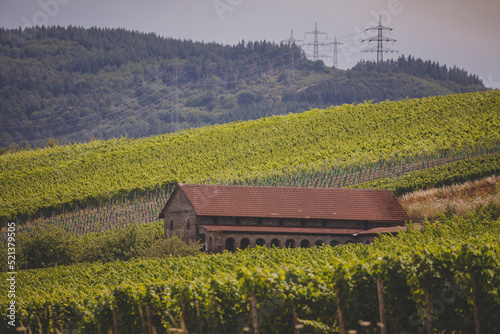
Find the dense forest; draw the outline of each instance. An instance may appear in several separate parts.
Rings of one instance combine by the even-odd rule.
[[[122,29],[67,27],[58,26],[8,30],[0,28],[0,147],[16,150],[22,147],[33,147],[72,142],[84,142],[95,138],[106,139],[114,137],[142,137],[212,124],[260,118],[267,115],[295,113],[313,108],[372,100],[377,101],[485,90],[479,79],[463,70],[411,57],[381,63],[363,62],[346,71],[325,67],[322,61],[313,62],[307,59],[299,46],[273,43],[268,41],[240,42],[236,45],[226,45],[169,38]]]

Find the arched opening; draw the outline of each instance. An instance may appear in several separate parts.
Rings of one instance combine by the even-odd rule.
[[[247,238],[243,238],[240,243],[240,249],[245,249],[249,247],[250,245],[250,240]]]
[[[337,240],[333,240],[330,242],[330,246],[334,247],[335,246],[339,245],[339,242]]]
[[[301,241],[300,246],[301,248],[305,248],[309,247],[309,243],[310,244],[308,240],[305,239]]]
[[[293,248],[295,247],[295,243],[293,239],[288,239],[286,242],[286,247],[289,248]]]
[[[235,240],[232,238],[227,238],[225,243],[226,245],[226,249],[231,252],[234,252],[235,250]]]
[[[214,242],[212,237],[209,237],[206,250],[209,251],[214,251]]]
[[[317,245],[318,247],[323,245],[325,243],[321,240],[317,240],[315,243],[316,247]]]
[[[173,230],[174,226],[173,228],[173,220],[171,220],[170,223],[170,230]]]
[[[271,247],[275,247],[278,248],[280,247],[280,243],[278,239],[272,239],[271,242]]]
[[[256,245],[259,246],[266,246],[265,244],[265,240],[262,238],[260,238],[256,240]]]

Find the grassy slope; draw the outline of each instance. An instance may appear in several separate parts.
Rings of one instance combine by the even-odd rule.
[[[233,174],[244,175],[246,171],[256,174],[260,171],[267,173],[273,168],[301,166],[306,167],[314,164],[335,163],[339,161],[360,161],[367,157],[373,161],[380,156],[388,157],[396,152],[405,153],[409,150],[434,149],[441,146],[458,145],[496,136],[500,122],[500,91],[492,91],[376,104],[348,105],[321,110],[313,110],[300,114],[266,118],[247,122],[239,122],[184,131],[174,134],[135,140],[117,139],[109,141],[96,141],[85,144],[51,148],[0,156],[0,168],[1,216],[5,217],[25,212],[35,212],[41,208],[90,199],[107,197],[111,193],[127,192],[176,181],[200,182],[211,176],[230,178]]]
[[[413,222],[418,222],[425,219],[433,220],[437,218],[442,214],[455,214],[461,216],[467,216],[467,213],[479,206],[486,206],[491,203],[500,204],[500,175],[495,175],[480,180],[425,190],[421,190],[406,194],[400,198],[401,204],[409,214]]]

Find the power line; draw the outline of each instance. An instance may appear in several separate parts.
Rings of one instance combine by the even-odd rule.
[[[383,31],[392,31],[392,28],[382,26],[381,19],[381,14],[379,17],[379,22],[378,26],[369,28],[364,31],[377,30],[378,33],[376,37],[371,37],[362,41],[362,42],[366,41],[370,42],[375,41],[377,42],[377,48],[371,48],[360,51],[362,52],[377,52],[377,64],[382,63],[383,61],[383,53],[397,53],[398,51],[391,49],[383,47],[383,42],[394,42],[397,40],[383,36]]]

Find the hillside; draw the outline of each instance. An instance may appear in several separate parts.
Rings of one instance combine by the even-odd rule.
[[[0,29],[0,147],[36,147],[45,146],[51,137],[63,144],[70,142],[87,142],[94,138],[103,139],[124,137],[135,138],[173,132],[182,129],[297,112],[347,103],[360,103],[370,100],[377,102],[485,90],[480,80],[464,71],[413,58],[401,58],[395,63],[388,62],[380,65],[361,63],[351,70],[343,71],[325,67],[321,61],[314,62],[307,60],[300,48],[263,41],[241,42],[233,46],[167,38],[120,29],[79,28],[70,26],[11,30]],[[292,74],[292,55],[294,64]]]
[[[209,177],[226,179],[263,176],[271,174],[273,170],[288,166],[290,171],[328,164],[345,165],[349,163],[373,162],[381,157],[390,160],[397,154],[403,156],[409,152],[433,151],[440,148],[459,147],[482,142],[497,135],[500,122],[500,91],[490,91],[374,104],[346,105],[320,110],[313,110],[303,113],[187,130],[176,133],[135,140],[116,139],[27,151],[0,156],[1,217],[6,218],[21,214],[33,214],[42,209],[108,198],[117,194],[127,194],[135,190],[151,189],[174,182],[205,182]]]

